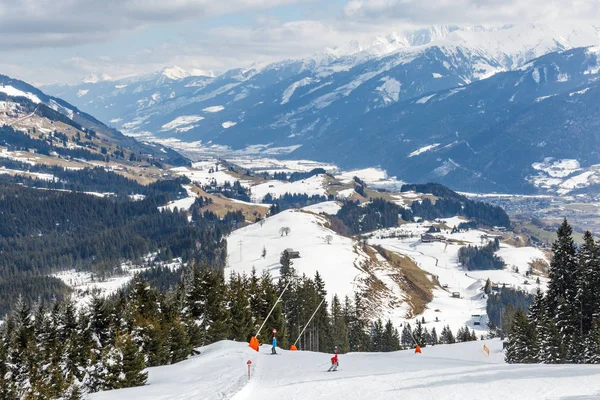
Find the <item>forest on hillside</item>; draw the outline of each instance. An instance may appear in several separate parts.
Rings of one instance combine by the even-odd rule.
[[[157,252],[164,258],[182,257],[186,261],[192,260],[213,265],[217,268],[224,267],[227,251],[224,236],[245,219],[240,212],[230,212],[223,218],[218,218],[215,214],[201,210],[203,203],[198,201],[192,208],[192,223],[183,212],[165,210],[161,211],[157,208],[171,199],[171,194],[160,190],[183,191],[179,182],[156,182],[146,193],[161,193],[150,195],[139,201],[110,197],[103,198],[75,192],[42,190],[4,183],[0,180],[0,286],[0,314],[6,314],[17,295],[22,294],[28,304],[39,298],[47,302],[54,297],[63,298],[68,292],[68,288],[58,280],[47,275],[63,269],[91,270],[101,279],[119,271],[120,264],[126,260],[135,261],[150,253]]]

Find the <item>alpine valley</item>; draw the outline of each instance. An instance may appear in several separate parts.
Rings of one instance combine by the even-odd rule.
[[[592,186],[599,182],[597,153],[599,52],[600,28],[593,26],[512,25],[497,27],[462,27],[440,26],[379,37],[367,45],[358,43],[328,50],[305,59],[286,60],[257,68],[231,70],[217,76],[205,71],[187,72],[172,66],[155,75],[113,81],[95,78],[76,86],[50,86],[45,89],[131,135],[165,142],[193,157],[197,154],[267,154],[332,162],[343,168],[380,167],[406,181],[436,181],[462,191],[524,193],[544,192],[563,193]],[[574,167],[558,176],[549,171],[567,159]]]
[[[219,72],[170,66],[157,73],[117,79],[102,74],[89,76],[81,84],[37,86],[0,74],[0,399],[235,399],[420,399],[592,399],[600,395],[600,371],[600,349],[600,110],[600,25],[439,26],[395,33],[326,50],[308,57]],[[158,17],[144,2],[126,2],[129,17],[141,6],[147,19]],[[153,23],[134,32],[140,40]]]

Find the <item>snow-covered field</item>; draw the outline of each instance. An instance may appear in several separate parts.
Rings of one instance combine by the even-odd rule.
[[[258,353],[241,343],[223,341],[202,348],[200,355],[171,366],[150,368],[147,386],[91,394],[90,400],[193,400],[261,400],[266,399],[289,400],[329,400],[334,399],[357,400],[464,400],[469,399],[510,400],[555,400],[596,399],[600,397],[600,370],[593,365],[508,365],[503,362],[502,344],[498,339],[423,348],[422,354],[405,351],[389,353],[353,353],[340,355],[340,366],[337,372],[326,372],[331,355],[322,353],[278,350],[281,355],[272,358],[269,346],[262,346]],[[247,374],[247,360],[252,362],[250,379]],[[483,350],[484,344],[491,350],[488,356]]]
[[[280,261],[281,253],[289,248],[300,252],[300,258],[292,260],[293,266],[300,275],[304,273],[312,278],[318,270],[326,283],[326,288],[329,294],[336,293],[341,296],[352,294],[362,272],[354,266],[366,256],[355,251],[356,240],[338,235],[326,227],[327,219],[311,213],[293,210],[287,210],[265,220],[264,225],[256,224],[234,231],[228,238],[228,270],[249,274],[254,266],[260,275],[264,269],[270,271],[273,277],[279,277]],[[289,227],[292,231],[287,235],[281,235],[280,231],[281,227]],[[266,250],[266,258],[260,257],[264,246]],[[326,243],[326,236],[332,236],[331,244]]]
[[[318,214],[323,213],[331,215],[336,215],[341,208],[340,202],[335,201],[328,201],[304,207],[303,210],[312,212]]]
[[[323,175],[317,175],[303,180],[293,182],[275,181],[273,180],[251,187],[252,198],[259,202],[263,199],[266,194],[270,194],[275,198],[280,197],[286,193],[295,194],[319,195],[322,196],[326,195],[325,183]]]
[[[133,279],[135,275],[149,268],[148,264],[157,254],[148,254],[144,259],[143,265],[134,265],[129,262],[123,263],[121,267],[123,274],[102,280],[98,276],[86,271],[67,270],[53,274],[52,276],[62,281],[73,290],[73,299],[79,307],[86,307],[89,303],[94,293],[101,297],[106,297],[114,294],[120,289],[124,287]],[[181,259],[177,258],[170,263],[164,263],[163,265],[171,269],[179,268],[182,264]]]
[[[357,177],[365,182],[369,186],[375,188],[383,188],[391,190],[399,190],[404,183],[403,181],[399,180],[394,176],[388,176],[387,172],[379,168],[365,168],[365,169],[346,171],[336,175],[336,178],[345,183],[350,183],[354,177]]]
[[[184,198],[177,200],[172,201],[163,207],[159,207],[160,210],[168,209],[172,211],[176,208],[181,211],[182,210],[189,210],[194,203],[197,197],[195,193],[191,189],[190,185],[183,185],[187,192],[188,196]]]
[[[329,295],[352,295],[365,289],[364,281],[370,275],[357,267],[366,262],[371,262],[372,268],[371,273],[384,284],[389,302],[383,302],[376,313],[384,318],[391,318],[396,325],[406,322],[414,322],[414,318],[425,319],[425,325],[430,331],[434,326],[439,333],[446,324],[454,331],[466,325],[480,334],[487,334],[486,297],[482,289],[488,277],[493,284],[518,288],[531,293],[539,287],[543,290],[547,282],[546,278],[540,276],[540,284],[535,283],[537,276],[526,277],[530,262],[539,259],[548,262],[546,256],[541,250],[530,247],[514,247],[503,243],[497,255],[504,259],[507,267],[503,270],[481,271],[467,271],[458,264],[457,256],[460,248],[468,244],[479,246],[488,242],[494,236],[479,230],[474,230],[452,233],[448,230],[435,235],[443,236],[446,240],[426,243],[421,240],[421,235],[431,226],[430,222],[404,224],[397,228],[391,228],[373,232],[368,241],[369,245],[379,245],[387,250],[412,259],[420,269],[437,278],[439,284],[433,288],[433,299],[426,307],[425,311],[417,316],[409,316],[410,308],[402,288],[390,278],[399,271],[393,269],[388,262],[378,255],[376,260],[366,255],[354,239],[341,236],[327,228],[327,220],[316,213],[335,214],[339,209],[338,202],[325,202],[307,207],[301,211],[288,210],[266,219],[263,225],[255,224],[233,232],[228,239],[228,269],[248,274],[254,266],[259,274],[264,270],[269,270],[275,279],[279,274],[281,252],[288,248],[300,252],[300,258],[293,260],[294,267],[300,275],[314,276],[317,269],[323,278]],[[441,220],[449,227],[457,226],[463,219],[457,217]],[[291,233],[282,236],[280,231],[281,227],[290,227]],[[261,257],[263,246],[266,250],[266,258]],[[326,243],[326,236],[331,236],[331,244]],[[459,297],[453,297],[452,292],[458,293]]]
[[[184,167],[180,167],[172,168],[171,170],[179,175],[186,176],[194,182],[197,182],[202,185],[207,185],[214,181],[219,185],[223,185],[226,181],[232,183],[238,179],[226,171],[214,160],[210,160],[208,161],[202,161],[193,163],[192,168]],[[247,185],[247,182],[241,181],[240,183]],[[215,169],[218,165],[218,171]],[[210,172],[212,168],[213,172]]]
[[[465,325],[479,333],[487,332],[486,305],[487,300],[481,289],[488,278],[494,283],[515,287],[532,292],[538,287],[534,278],[525,277],[529,262],[538,259],[548,261],[543,252],[538,249],[530,247],[517,248],[503,244],[497,255],[503,258],[507,266],[504,270],[484,271],[467,271],[458,264],[457,255],[462,246],[469,244],[478,246],[482,245],[482,235],[486,235],[483,240],[484,244],[489,240],[490,235],[478,230],[471,230],[452,234],[448,231],[439,233],[447,240],[428,243],[421,242],[420,235],[425,233],[430,223],[410,223],[397,228],[376,231],[368,243],[381,245],[388,250],[407,256],[414,260],[421,269],[437,277],[442,288],[436,287],[433,292],[434,298],[422,315],[429,330],[434,326],[439,333],[446,324],[454,331]],[[450,227],[458,225],[460,218],[442,219]],[[540,288],[544,288],[547,279],[540,277]],[[389,238],[393,234],[413,237]],[[460,293],[460,298],[451,297],[453,292]],[[518,266],[519,272],[513,272],[513,266]]]
[[[335,172],[339,169],[335,165],[308,160],[280,160],[269,158],[235,158],[230,160],[231,162],[244,168],[254,170],[258,172],[268,171],[269,172],[308,172],[316,168],[322,168],[331,173]]]

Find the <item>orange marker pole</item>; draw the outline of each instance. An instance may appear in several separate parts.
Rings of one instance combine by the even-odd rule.
[[[248,379],[250,379],[251,373],[251,364],[252,364],[251,360],[249,360],[247,361],[248,373]]]

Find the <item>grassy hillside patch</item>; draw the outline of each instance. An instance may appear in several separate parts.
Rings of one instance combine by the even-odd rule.
[[[380,246],[374,246],[378,253],[383,257],[397,270],[397,274],[392,277],[400,286],[405,293],[410,310],[406,318],[412,318],[416,315],[423,313],[427,306],[433,299],[433,295],[432,291],[435,286],[439,286],[439,283],[435,277],[419,268],[417,264],[410,258],[389,251]]]

